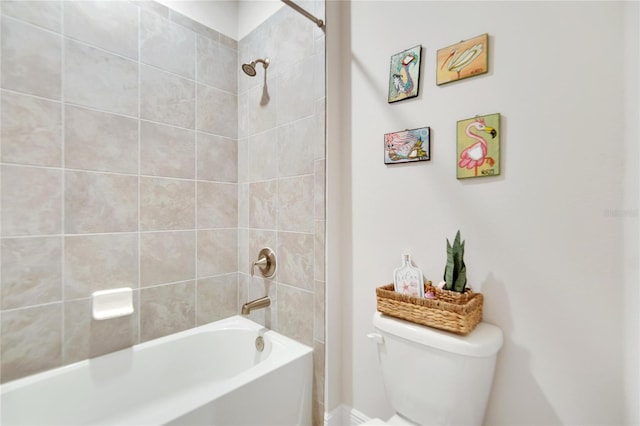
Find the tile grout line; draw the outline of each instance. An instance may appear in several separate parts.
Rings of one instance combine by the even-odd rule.
[[[198,81],[199,77],[198,68],[198,37],[196,33],[194,41],[195,46],[194,65],[194,128],[195,132],[194,137],[194,176],[195,180],[194,209],[195,247],[195,256],[193,260],[195,264],[194,295],[194,326],[198,326],[198,290],[199,286],[198,277],[199,279],[198,262],[199,249],[198,240],[199,233],[198,212],[199,208],[198,195],[198,136],[197,132],[198,126]]]
[[[2,358],[3,336],[2,327],[3,323],[2,296],[2,267],[1,269],[2,261],[2,242],[0,239],[0,383],[4,382],[2,381]],[[0,237],[2,234],[2,196],[1,198],[2,190],[2,166],[0,166]],[[2,124],[0,119],[0,161],[1,161],[2,141]],[[2,21],[1,5],[0,8],[0,45],[1,47]],[[2,117],[2,105],[3,95],[0,91],[0,118]],[[0,68],[0,81],[2,81],[2,76],[1,65]]]
[[[66,140],[66,111],[65,104],[66,98],[65,94],[66,80],[65,75],[66,55],[66,51],[63,34],[65,29],[64,10],[64,2],[61,1],[61,21],[60,25],[61,35],[61,95],[60,99],[61,109],[61,208],[61,230],[64,236],[66,225],[66,210],[65,206],[66,194]],[[61,365],[65,365],[65,361],[67,357],[67,351],[65,327],[66,295],[65,289],[66,279],[65,256],[66,244],[65,237],[61,236],[61,308]]]

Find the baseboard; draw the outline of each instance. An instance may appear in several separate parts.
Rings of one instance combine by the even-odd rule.
[[[370,420],[370,418],[364,414],[355,409],[345,405],[340,405],[330,412],[325,414],[324,426],[355,426],[363,424]]]

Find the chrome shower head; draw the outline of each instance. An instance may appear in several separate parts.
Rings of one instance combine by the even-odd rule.
[[[264,58],[266,59],[258,59],[254,60],[249,63],[242,64],[241,68],[242,68],[243,72],[249,76],[252,77],[256,75],[256,69],[255,67],[257,63],[262,63],[265,70],[268,67],[270,62],[268,58]]]

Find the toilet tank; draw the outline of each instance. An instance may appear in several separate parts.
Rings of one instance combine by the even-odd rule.
[[[497,353],[503,345],[503,333],[498,327],[482,322],[467,336],[461,336],[393,318],[376,312],[373,319],[373,324],[377,332],[383,337],[377,346],[386,392],[390,402],[399,415],[419,425],[481,425],[491,389]]]

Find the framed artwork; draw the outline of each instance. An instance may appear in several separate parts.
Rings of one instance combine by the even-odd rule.
[[[430,127],[419,128],[384,134],[384,160],[385,164],[391,164],[430,160]]]
[[[474,38],[437,50],[437,59],[436,82],[439,85],[478,75],[483,74],[488,72],[488,34],[484,34]]]
[[[390,67],[389,83],[388,102],[391,103],[418,96],[419,77],[421,58],[421,45],[419,45],[391,56]]]
[[[493,176],[500,174],[500,138],[501,134],[500,125],[500,114],[497,113],[488,115],[475,117],[457,122],[457,179],[467,178]]]

